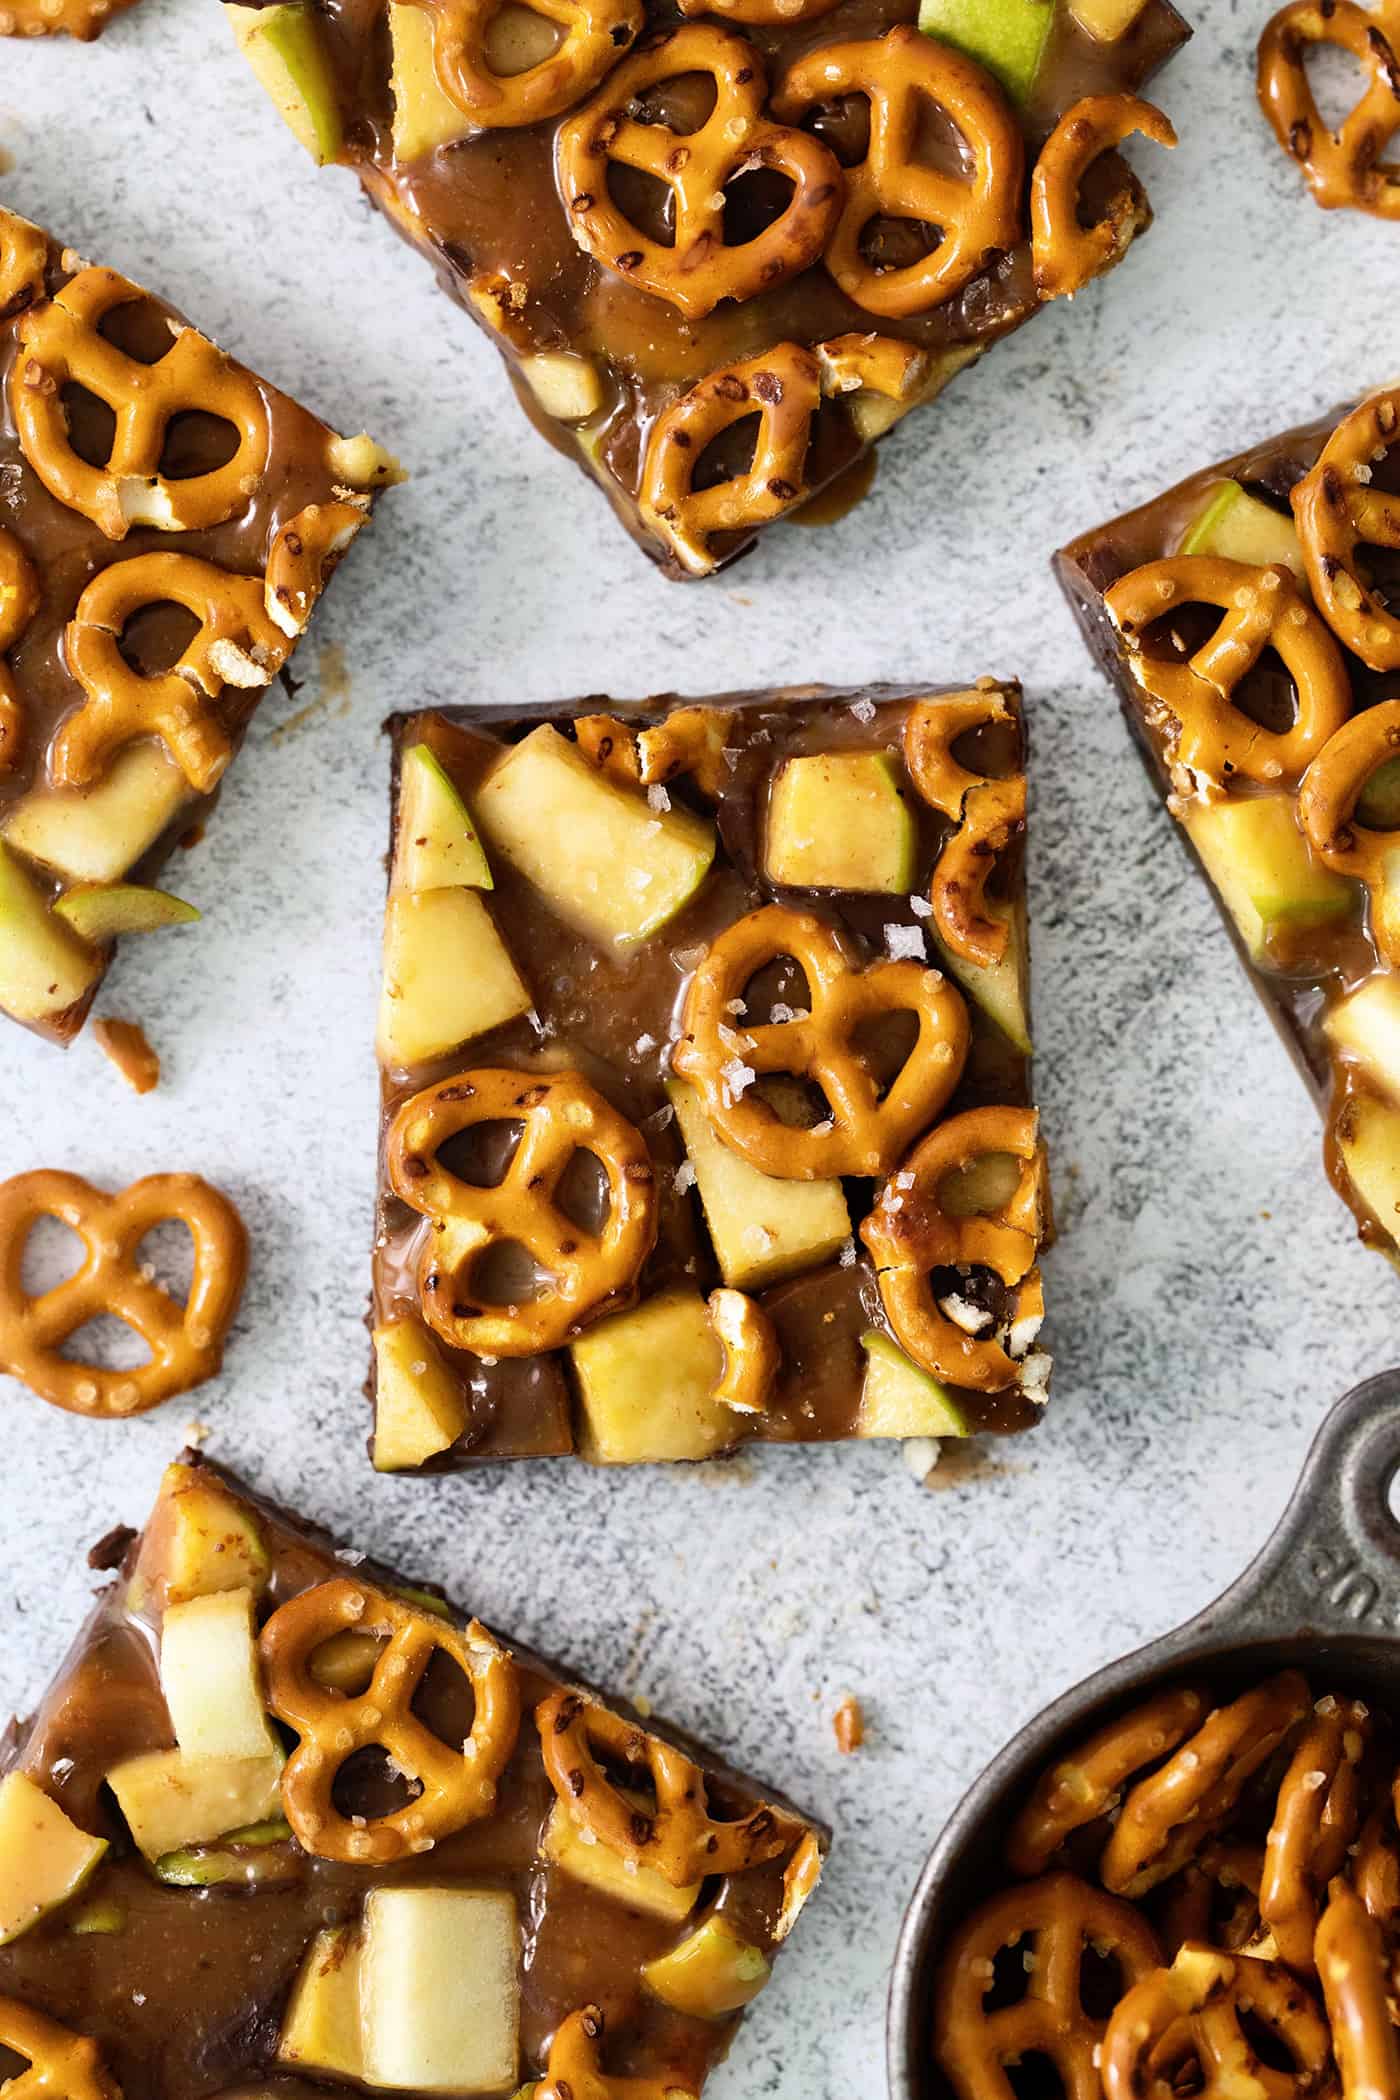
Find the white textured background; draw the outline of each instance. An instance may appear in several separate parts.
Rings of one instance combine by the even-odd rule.
[[[78,1423],[3,1380],[0,1705],[32,1702],[86,1605],[85,1546],[118,1517],[140,1521],[191,1405],[211,1429],[210,1450],[407,1570],[436,1576],[490,1620],[648,1698],[832,1820],[838,1843],[827,1883],[712,2093],[720,2100],[874,2100],[883,2089],[883,1996],[899,1914],[925,1851],[960,1789],[1013,1728],[1068,1681],[1203,1604],[1263,1539],[1328,1399],[1394,1358],[1398,1288],[1324,1183],[1315,1117],[1160,812],[1046,568],[1056,543],[1219,455],[1391,374],[1400,228],[1318,213],[1267,134],[1252,97],[1253,46],[1266,9],[1211,1],[1159,89],[1183,136],[1174,158],[1137,151],[1160,218],[1109,284],[1040,317],[883,450],[874,497],[834,529],[774,529],[756,555],[708,586],[660,581],[585,481],[525,426],[485,340],[434,290],[427,270],[361,202],[350,175],[312,169],[235,56],[211,0],[142,0],[97,46],[0,46],[0,195],[89,253],[162,290],[223,343],[347,430],[369,424],[414,470],[338,579],[297,660],[298,710],[275,688],[177,885],[206,911],[201,929],[127,944],[98,1009],[142,1018],[167,1065],[160,1092],[138,1101],[86,1039],[65,1055],[9,1027],[0,1043],[0,1172],[62,1164],[114,1187],[155,1168],[198,1169],[237,1197],[253,1235],[253,1277],[219,1383],[128,1426]],[[1063,1236],[1047,1265],[1058,1386],[1043,1430],[921,1493],[890,1446],[772,1453],[722,1469],[599,1475],[563,1461],[420,1483],[375,1480],[364,1457],[365,1298],[375,1107],[372,1031],[387,755],[377,724],[393,707],[819,679],[970,679],[985,671],[1026,681],[1032,742],[1032,863],[1038,1066]],[[829,1716],[848,1687],[867,1707],[868,1747],[841,1760]]]

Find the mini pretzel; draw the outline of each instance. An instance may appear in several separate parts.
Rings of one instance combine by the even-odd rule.
[[[179,326],[170,346],[155,363],[140,363],[99,333],[99,324],[111,311],[146,297],[140,288],[109,269],[86,268],[22,321],[9,390],[11,407],[24,456],[54,498],[92,520],[109,539],[121,540],[133,523],[170,531],[199,530],[220,523],[246,508],[251,487],[266,467],[269,442],[267,411],[257,382],[193,329]],[[195,409],[219,417],[237,430],[238,446],[226,464],[189,478],[169,479],[158,471],[168,426],[175,416]],[[117,419],[111,454],[104,467],[90,465],[72,448],[62,390],[76,383],[106,403]]]
[[[962,736],[979,727],[1015,720],[1002,689],[993,687],[913,703],[904,729],[903,754],[911,779],[924,801],[956,823],[960,820],[966,796],[973,788],[987,784],[990,776],[971,771],[955,759],[952,747]]]
[[[961,2100],[1015,2100],[1007,2068],[1031,2053],[1051,2059],[1068,2100],[1101,2100],[1097,2063],[1103,2023],[1085,2010],[1079,1977],[1084,1956],[1091,1947],[1117,1960],[1127,1985],[1153,1972],[1161,1956],[1149,1924],[1132,1908],[1062,1871],[1006,1890],[987,1901],[956,1931],[944,1951],[935,1987],[934,2036],[937,2058]],[[984,2006],[999,1953],[1025,1940],[1026,1996],[989,2012]]]
[[[717,938],[699,964],[686,996],[682,1036],[673,1053],[673,1068],[696,1088],[709,1121],[723,1141],[761,1171],[782,1179],[804,1180],[883,1173],[942,1108],[958,1080],[966,1055],[970,1028],[963,1000],[941,975],[911,960],[876,962],[861,970],[834,929],[810,914],[772,904],[745,916]],[[735,1005],[758,970],[781,956],[791,956],[805,972],[810,996],[806,1017],[754,1026],[735,1026]],[[861,1024],[899,1011],[915,1015],[919,1030],[902,1066],[882,1095],[856,1043]],[[750,1083],[754,1074],[788,1073],[818,1083],[831,1109],[827,1120],[807,1129],[786,1125]]]
[[[784,121],[799,122],[810,108],[850,95],[865,95],[871,111],[867,157],[845,171],[845,202],[823,260],[841,290],[859,307],[887,318],[908,318],[948,301],[985,267],[996,252],[1014,247],[1021,236],[1021,192],[1024,152],[1021,129],[994,81],[979,65],[948,46],[903,23],[877,39],[820,46],[801,57],[785,73],[773,97],[773,109]],[[941,230],[942,240],[926,257],[904,267],[883,269],[866,259],[861,243],[872,221],[883,216],[924,222]],[[973,172],[962,179],[918,162],[916,155],[925,101],[942,110],[960,133]]]
[[[48,254],[48,240],[42,230],[15,214],[0,208],[0,322],[7,322],[44,297]]]
[[[1308,582],[1320,612],[1340,640],[1376,672],[1400,669],[1400,619],[1363,580],[1357,551],[1367,545],[1400,549],[1400,497],[1372,485],[1373,471],[1400,436],[1400,385],[1371,396],[1337,426],[1312,469],[1292,491],[1292,501]]]
[[[369,517],[369,498],[361,497],[308,505],[279,530],[270,549],[264,581],[264,607],[267,615],[292,642],[303,633],[320,594],[338,562]]]
[[[0,1997],[0,2045],[26,2059],[28,2068],[3,2084],[6,2100],[120,2100],[120,2090],[108,2072],[93,2039],[76,2033],[12,1997]]]
[[[637,739],[642,785],[663,785],[682,774],[689,776],[703,795],[717,800],[730,780],[734,753],[726,754],[734,716],[732,711],[710,706],[677,707],[657,726],[642,730]]]
[[[1165,1948],[1172,1958],[1189,1941],[1205,1941],[1229,1952],[1267,1952],[1266,1933],[1259,1914],[1259,1891],[1264,1871],[1263,1849],[1244,1843],[1221,1843],[1206,1846],[1199,1858],[1188,1863],[1165,1890],[1160,1927]],[[1219,1891],[1229,1892],[1232,1898],[1227,1914],[1220,1920],[1215,1916]]]
[[[603,2010],[595,2004],[570,2014],[560,2025],[551,2044],[545,2081],[528,2089],[534,2100],[699,2100],[691,2084],[680,2084],[668,2074],[657,2077],[625,2078],[608,2076],[601,2070],[601,2047],[605,2026]]]
[[[910,341],[872,332],[844,334],[813,346],[821,373],[823,394],[835,397],[862,391],[874,392],[901,402],[915,393],[926,377],[930,366],[929,353]]]
[[[923,1139],[881,1189],[859,1232],[875,1263],[882,1305],[898,1340],[915,1361],[941,1380],[985,1391],[1000,1391],[1016,1382],[1021,1368],[996,1334],[977,1339],[945,1315],[936,1300],[932,1272],[944,1268],[983,1267],[992,1270],[1011,1294],[1006,1326],[1040,1305],[1039,1273],[1034,1266],[1044,1224],[1044,1159],[1034,1110],[990,1106],[953,1116]],[[991,1153],[1008,1153],[1024,1162],[1015,1191],[1003,1207],[994,1213],[953,1216],[942,1207],[941,1185],[947,1175]]]
[[[675,1747],[577,1693],[560,1690],[541,1703],[534,1711],[545,1768],[556,1794],[580,1828],[629,1865],[651,1867],[673,1886],[682,1888],[706,1876],[739,1873],[778,1856],[793,1844],[793,1827],[764,1804],[739,1821],[713,1821],[708,1810],[705,1778],[700,1768]],[[613,1785],[594,1756],[594,1744],[612,1761],[648,1775],[655,1794],[655,1810],[641,1808]]]
[[[0,660],[16,646],[39,608],[41,592],[36,569],[19,540],[7,529],[0,527]],[[0,773],[14,765],[19,759],[23,725],[18,689],[8,664],[0,661]]]
[[[1302,828],[1315,852],[1330,868],[1363,881],[1369,890],[1372,933],[1383,958],[1400,965],[1400,909],[1388,871],[1400,843],[1400,832],[1375,830],[1358,821],[1357,805],[1371,778],[1381,766],[1400,756],[1400,700],[1383,700],[1342,725],[1311,764],[1298,792],[1298,812]]]
[[[655,1173],[645,1141],[637,1130],[574,1071],[536,1076],[506,1069],[478,1069],[440,1082],[411,1097],[399,1110],[387,1136],[387,1173],[394,1193],[433,1225],[418,1268],[423,1313],[437,1333],[455,1347],[490,1356],[524,1356],[560,1346],[588,1321],[626,1302],[656,1238]],[[438,1161],[441,1146],[480,1122],[518,1120],[524,1124],[519,1144],[499,1184],[483,1187],[462,1181]],[[474,1270],[488,1250],[501,1242],[523,1246],[550,1281],[536,1297],[511,1307],[472,1302]],[[596,1235],[569,1220],[554,1202],[561,1177],[580,1148],[594,1155],[608,1180],[609,1213]]]
[[[1024,773],[975,786],[966,794],[960,826],[944,844],[934,868],[929,895],[937,931],[954,953],[981,967],[992,967],[1004,958],[1010,934],[1007,920],[989,915],[985,902],[985,889],[998,857],[1024,828],[1028,796]]]
[[[425,8],[433,24],[435,73],[447,97],[483,129],[523,127],[560,115],[593,91],[638,34],[645,18],[641,0],[528,0],[529,12],[556,24],[565,32],[557,47],[543,59],[516,72],[498,73],[489,60],[490,29],[501,10],[501,0],[439,0]]]
[[[714,1389],[714,1397],[737,1411],[752,1414],[764,1413],[781,1364],[781,1350],[773,1323],[761,1306],[743,1291],[721,1287],[712,1292],[707,1302],[711,1325],[722,1346],[724,1357],[722,1374]]]
[[[1300,164],[1315,201],[1325,209],[1351,208],[1389,219],[1400,218],[1400,166],[1380,161],[1380,152],[1400,126],[1400,70],[1392,38],[1393,13],[1385,6],[1375,13],[1351,0],[1292,0],[1268,24],[1259,42],[1257,86],[1260,104],[1284,151]],[[1328,43],[1348,53],[1370,77],[1366,90],[1335,133],[1329,129],[1317,108],[1304,63],[1309,46]]]
[[[1081,185],[1093,162],[1137,132],[1169,150],[1178,144],[1175,130],[1163,112],[1150,103],[1125,93],[1087,95],[1063,114],[1044,145],[1030,178],[1033,272],[1037,295],[1043,300],[1075,295],[1086,283],[1115,266],[1149,218],[1142,193],[1130,176],[1112,195],[1096,222],[1086,227],[1080,221]]]
[[[784,282],[817,261],[841,209],[842,174],[833,153],[808,133],[774,124],[765,114],[766,76],[760,51],[737,33],[710,22],[691,22],[636,52],[620,65],[591,104],[560,126],[556,146],[558,183],[575,241],[595,260],[697,321],[725,299],[742,301]],[[792,183],[791,197],[778,217],[742,245],[729,245],[725,235],[726,186],[758,168],[777,171]],[[671,189],[674,241],[668,246],[645,235],[609,197],[609,177],[614,164],[636,169]],[[694,131],[679,132],[663,120],[645,121],[634,112],[651,89],[690,73],[712,78],[716,99],[709,117]]]
[[[66,660],[87,698],[64,718],[49,748],[49,766],[56,785],[82,787],[97,779],[118,747],[144,735],[160,736],[196,792],[210,793],[233,755],[233,740],[215,708],[226,687],[259,690],[268,683],[287,655],[286,638],[266,613],[263,578],[240,576],[184,553],[154,552],[109,564],[85,587],[65,632]],[[165,600],[183,605],[201,624],[176,663],[167,670],[145,676],[127,663],[120,650],[121,634],[138,611]]]
[[[1176,762],[1214,782],[1236,777],[1272,784],[1301,773],[1350,712],[1351,690],[1342,657],[1330,632],[1307,603],[1291,575],[1278,567],[1259,567],[1213,556],[1177,556],[1145,564],[1124,577],[1105,594],[1105,604],[1129,651],[1134,678],[1179,725],[1173,753]],[[1268,648],[1274,649],[1291,675],[1297,691],[1297,717],[1288,731],[1268,732],[1232,704],[1231,694]],[[1158,659],[1142,652],[1142,635],[1157,621],[1189,603],[1218,606],[1225,615],[1209,640],[1186,661]]]
[[[1120,1894],[1136,1898],[1165,1880],[1192,1858],[1233,1810],[1246,1782],[1312,1710],[1307,1683],[1297,1671],[1284,1671],[1211,1713],[1202,1726],[1159,1770],[1132,1787],[1104,1853],[1101,1871],[1106,1886]]]
[[[364,1865],[380,1865],[430,1850],[433,1844],[493,1812],[499,1779],[514,1752],[521,1718],[516,1668],[507,1651],[474,1620],[464,1631],[435,1613],[427,1613],[342,1576],[305,1590],[275,1611],[262,1632],[260,1646],[270,1709],[302,1738],[282,1772],[283,1808],[300,1845],[317,1857]],[[420,1791],[404,1807],[368,1820],[343,1816],[332,1799],[336,1780],[347,1759],[377,1746]],[[436,1655],[448,1656],[470,1682],[475,1703],[470,1733],[464,1744],[446,1744],[412,1713],[412,1699]],[[365,1690],[353,1696],[318,1682],[310,1667],[318,1648],[350,1628],[384,1640]]]
[[[1315,1959],[1331,2026],[1332,2046],[1341,2075],[1343,2100],[1373,2100],[1400,2092],[1400,2052],[1389,2010],[1387,1965],[1380,1932],[1358,1896],[1342,1881],[1335,1881],[1316,1932]]]
[[[1344,1865],[1361,1816],[1361,1763],[1370,1735],[1367,1717],[1349,1702],[1332,1701],[1324,1713],[1315,1713],[1299,1739],[1277,1797],[1266,1846],[1265,1869],[1260,1888],[1260,1915],[1273,1935],[1279,1960],[1295,1970],[1310,1970],[1322,1893]]]
[[[614,716],[600,713],[574,719],[572,726],[578,747],[599,770],[624,786],[640,786],[641,768],[637,732]]]
[[[1104,2036],[1101,2071],[1104,2100],[1175,2100],[1179,2078],[1193,2065],[1191,2090],[1203,2100],[1242,2100],[1246,2094],[1262,2100],[1297,2100],[1325,2090],[1330,2083],[1331,2061],[1328,2026],[1306,1991],[1281,1964],[1231,1955],[1191,1942],[1179,1952],[1170,1969],[1160,1968],[1136,1984],[1117,2004]],[[1292,2069],[1286,2072],[1260,2060],[1241,2018],[1247,2013],[1292,2059]]]
[[[1206,1703],[1195,1688],[1183,1687],[1160,1693],[1097,1731],[1043,1774],[1014,1822],[1006,1843],[1006,1858],[1014,1873],[1027,1878],[1042,1873],[1063,1843],[1075,1831],[1109,1813],[1128,1778],[1174,1749],[1203,1717]]]
[[[71,1173],[39,1169],[0,1183],[0,1365],[50,1404],[91,1417],[118,1417],[140,1413],[213,1377],[220,1368],[225,1338],[240,1299],[247,1263],[247,1238],[238,1210],[216,1189],[193,1174],[154,1174],[111,1196]],[[30,1231],[47,1216],[71,1228],[82,1240],[86,1256],[80,1268],[49,1290],[30,1296],[21,1277]],[[60,1351],[88,1322],[107,1315],[125,1323],[150,1349],[150,1360],[132,1370],[117,1371],[66,1359]],[[137,1265],[141,1242],[158,1225],[173,1220],[187,1226],[193,1243],[193,1274],[187,1301],[182,1305]]]

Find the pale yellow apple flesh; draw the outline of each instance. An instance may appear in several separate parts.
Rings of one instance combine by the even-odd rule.
[[[195,798],[184,775],[160,743],[148,740],[123,747],[102,779],[89,790],[33,788],[13,807],[2,827],[10,845],[74,882],[106,883],[118,881],[144,855]]]
[[[391,896],[386,907],[377,1048],[381,1064],[400,1069],[437,1057],[529,1010],[533,1001],[479,892],[460,887]]]
[[[416,892],[461,885],[487,890],[493,886],[489,864],[466,802],[430,747],[422,743],[409,747],[401,760],[398,790],[396,844],[391,887]]]
[[[52,912],[44,896],[13,853],[0,844],[0,1008],[20,1022],[40,1022],[55,1018],[80,1002],[101,977],[103,958],[84,943]]]
[[[1006,948],[1000,962],[981,966],[960,955],[935,933],[934,942],[940,963],[975,1003],[1023,1054],[1031,1055],[1032,1045],[1029,1029],[1029,946],[1025,903],[1019,899],[1012,905],[989,899],[984,907],[989,918],[1005,921],[1009,928]]]
[[[187,1759],[232,1762],[276,1758],[279,1749],[266,1718],[252,1597],[247,1588],[235,1588],[167,1606],[161,1628],[160,1669],[161,1685],[178,1747]]]
[[[305,1956],[284,2015],[277,2050],[278,2062],[359,2082],[364,2078],[360,1998],[360,1941],[357,1927],[347,1924],[319,1931]]]
[[[107,1850],[107,1842],[80,1829],[45,1791],[22,1773],[13,1770],[0,1781],[0,1946],[14,1940],[79,1892]]]
[[[876,1329],[861,1336],[867,1361],[855,1434],[863,1438],[930,1438],[966,1436],[972,1432],[969,1419],[953,1392],[916,1365],[891,1339]]]
[[[58,897],[52,909],[81,939],[96,946],[127,935],[149,932],[198,921],[201,915],[193,905],[161,889],[118,883],[77,886]]]
[[[722,1350],[703,1300],[696,1291],[684,1288],[667,1292],[595,1325],[570,1346],[584,1416],[579,1451],[590,1463],[604,1465],[699,1460],[733,1444],[742,1433],[736,1414],[713,1396],[723,1368]]]
[[[229,5],[225,10],[243,55],[289,129],[320,166],[336,160],[341,150],[343,130],[334,78],[321,39],[315,11],[302,0],[286,0],[268,7]]]
[[[540,1854],[547,1862],[610,1900],[677,1925],[688,1918],[700,1896],[701,1882],[675,1887],[655,1869],[641,1864],[633,1873],[610,1847],[584,1837],[563,1801],[555,1801],[540,1843]]]
[[[1400,1241],[1400,1105],[1361,1094],[1348,1101],[1337,1137],[1337,1145],[1349,1182],[1392,1241]]]
[[[189,1846],[205,1843],[281,1813],[281,1752],[261,1759],[232,1761],[187,1758],[179,1749],[143,1753],[112,1768],[107,1779],[139,1850],[150,1861]]]
[[[1179,549],[1183,555],[1214,555],[1259,566],[1284,565],[1301,579],[1305,573],[1300,543],[1291,517],[1248,492],[1235,480],[1227,480],[1217,485],[1199,516],[1187,532]]]
[[[1375,1084],[1392,1098],[1400,1102],[1400,977],[1387,972],[1374,975],[1328,1011],[1323,1025],[1332,1044],[1365,1068]]]
[[[916,874],[917,827],[893,759],[885,752],[840,752],[791,758],[781,766],[770,790],[764,832],[764,868],[769,879],[778,885],[908,895]]]
[[[1236,923],[1250,958],[1260,967],[1271,967],[1270,948],[1275,939],[1337,922],[1356,907],[1358,888],[1316,861],[1298,825],[1292,795],[1268,794],[1260,796],[1189,804],[1184,826],[1215,888]]]
[[[797,1182],[768,1177],[726,1146],[714,1131],[693,1088],[674,1078],[666,1087],[695,1178],[709,1234],[726,1285],[750,1291],[834,1259],[852,1233],[843,1186],[838,1179]]]
[[[471,134],[475,127],[472,119],[448,96],[438,81],[433,55],[434,11],[392,0],[388,10],[391,47],[391,90],[393,101],[393,150],[396,161],[407,163],[422,157],[439,147]]]
[[[371,2086],[427,2092],[498,2094],[519,2078],[520,1929],[514,1897],[502,1890],[383,1886],[371,1890],[364,1901],[360,1988],[364,2081]]]
[[[269,1561],[255,1521],[247,1511],[199,1469],[176,1462],[166,1468],[155,1510],[145,1532],[127,1596],[128,1610],[139,1613],[152,1598],[162,1607],[217,1592],[243,1588],[258,1598],[269,1580]]]
[[[435,1340],[422,1321],[409,1317],[378,1326],[373,1335],[376,1363],[373,1462],[376,1471],[389,1472],[415,1467],[449,1447],[468,1425],[468,1403],[461,1386],[444,1361]]]
[[[715,1913],[668,1954],[643,1966],[641,1979],[649,1992],[673,2008],[694,2018],[719,2019],[740,2010],[754,1999],[770,1979],[770,1964],[760,1949],[743,1939],[722,1913]]]

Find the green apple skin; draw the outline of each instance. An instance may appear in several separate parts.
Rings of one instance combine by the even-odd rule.
[[[1211,881],[1236,924],[1251,959],[1262,968],[1276,967],[1271,955],[1274,944],[1338,922],[1356,908],[1357,887],[1315,860],[1298,826],[1292,795],[1271,794],[1190,805],[1182,821]]]
[[[883,1332],[870,1329],[861,1338],[867,1361],[857,1435],[870,1438],[964,1437],[972,1432],[968,1417],[951,1390],[922,1370]]]
[[[194,923],[202,917],[197,908],[180,898],[156,888],[121,883],[106,885],[82,885],[69,890],[56,900],[53,910],[80,938],[97,947],[124,936],[160,930],[170,926]]]
[[[1300,543],[1292,519],[1255,496],[1231,479],[1218,485],[1182,541],[1180,552],[1185,555],[1214,555],[1259,566],[1284,565],[1300,578],[1305,574]]]
[[[343,130],[335,85],[313,13],[301,0],[283,0],[283,4],[264,7],[231,5],[225,8],[236,40],[253,71],[291,132],[320,166],[336,160],[342,148]]]
[[[958,49],[988,70],[1017,105],[1025,103],[1034,84],[1054,18],[1053,0],[921,0],[918,19],[919,31]]]
[[[398,835],[393,874],[393,887],[414,892],[443,887],[463,886],[488,890],[494,886],[491,869],[464,798],[429,745],[421,742],[405,751],[400,769],[397,827]]]

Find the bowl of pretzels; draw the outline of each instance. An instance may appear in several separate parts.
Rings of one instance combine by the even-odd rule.
[[[1283,1520],[1246,1572],[1199,1617],[1095,1674],[1043,1711],[999,1754],[964,1798],[928,1859],[904,1922],[889,1995],[888,2060],[891,2100],[1347,2100],[1398,2100],[1400,2075],[1400,1521],[1390,1499],[1400,1471],[1400,1370],[1356,1386],[1325,1419]]]

